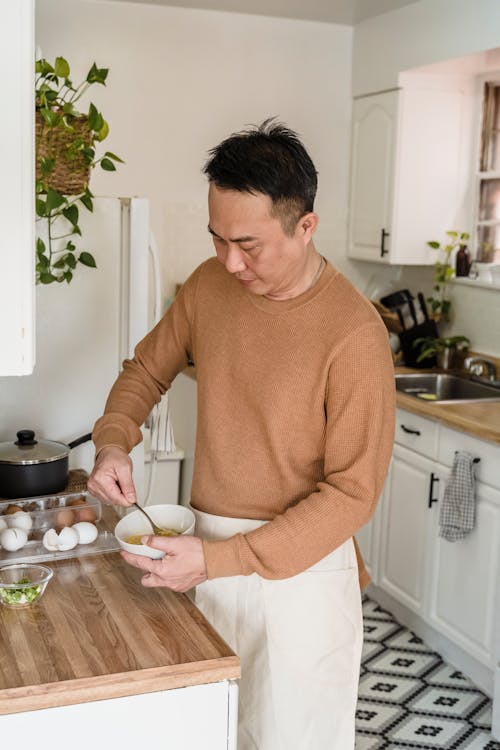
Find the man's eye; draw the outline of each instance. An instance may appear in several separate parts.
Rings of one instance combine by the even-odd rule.
[[[251,245],[253,246],[246,246],[248,247],[240,246],[240,249],[244,251],[245,252],[250,252],[256,249],[257,246],[255,245]]]

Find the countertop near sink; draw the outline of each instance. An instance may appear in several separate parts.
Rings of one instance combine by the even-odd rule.
[[[430,418],[445,424],[450,427],[473,434],[483,439],[500,443],[500,402],[482,401],[484,402],[443,404],[425,401],[403,393],[397,392],[397,406],[401,409]],[[395,367],[395,374],[421,373],[426,371],[402,367]]]
[[[0,607],[0,714],[5,714],[153,692],[238,678],[240,673],[239,659],[217,634],[185,594],[176,594],[164,589],[146,589],[140,584],[141,573],[124,562],[118,552],[48,563],[54,571],[54,576],[40,602],[31,608],[16,610]],[[117,519],[113,510],[106,508],[107,513],[112,527]]]

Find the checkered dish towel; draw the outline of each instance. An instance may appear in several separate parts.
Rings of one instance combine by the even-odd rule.
[[[472,455],[464,451],[456,451],[450,475],[444,491],[444,498],[440,509],[439,524],[439,536],[448,541],[453,542],[464,537],[474,528],[476,509],[474,464]]]

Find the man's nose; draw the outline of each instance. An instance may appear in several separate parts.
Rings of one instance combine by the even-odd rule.
[[[227,271],[231,273],[236,273],[245,270],[246,266],[244,256],[242,252],[238,247],[234,246],[229,246],[227,250],[225,261],[225,266]]]

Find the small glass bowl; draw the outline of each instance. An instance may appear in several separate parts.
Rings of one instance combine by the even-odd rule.
[[[49,581],[53,575],[53,571],[46,566],[34,564],[23,564],[19,563],[0,567],[0,604],[9,608],[20,608],[29,607],[40,599],[44,592]]]

